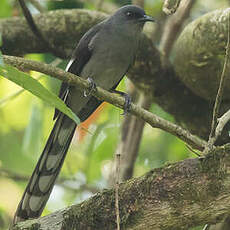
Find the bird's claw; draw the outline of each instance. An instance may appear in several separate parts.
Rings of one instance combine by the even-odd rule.
[[[111,92],[121,95],[123,98],[124,96],[125,102],[123,108],[123,113],[120,115],[126,115],[129,111],[130,113],[131,105],[131,98],[129,94],[113,89],[112,91],[111,89]]]
[[[85,90],[84,91],[83,93],[84,97],[88,97],[89,96],[95,91],[96,91],[96,84],[93,79],[89,77],[88,79],[87,77],[87,80],[90,84],[89,89]]]
[[[123,113],[120,115],[125,115],[129,113],[131,108],[131,98],[129,94],[123,93],[122,96],[124,97],[125,101],[123,108]]]

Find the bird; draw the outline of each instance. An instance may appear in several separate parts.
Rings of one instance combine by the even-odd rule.
[[[83,35],[74,51],[71,59],[66,67],[66,71],[79,76],[84,79],[88,79],[93,85],[99,86],[106,90],[114,91],[122,79],[129,69],[134,63],[144,24],[149,21],[155,21],[152,17],[147,15],[143,9],[134,5],[125,5],[103,21],[94,26]],[[30,219],[38,218],[41,214],[48,200],[54,185],[62,166],[76,128],[76,123],[67,116],[56,109],[54,115],[55,124],[49,136],[43,151],[34,170],[15,213],[13,224]],[[89,93],[87,95],[77,88],[66,83],[62,83],[59,93],[59,97],[66,103],[79,118],[81,122],[85,121],[97,108],[103,102]]]

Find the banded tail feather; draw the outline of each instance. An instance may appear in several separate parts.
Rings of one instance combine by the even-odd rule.
[[[76,128],[76,124],[68,117],[62,114],[61,113],[56,121],[53,129],[52,130],[45,147],[34,170],[32,175],[21,200],[16,211],[13,222],[14,224],[21,221],[33,218],[36,218],[40,216],[46,204],[63,163],[70,144]]]

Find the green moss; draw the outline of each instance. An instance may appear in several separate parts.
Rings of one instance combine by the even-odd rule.
[[[178,76],[183,83],[196,94],[208,100],[214,100],[219,84],[219,79],[221,71],[223,68],[223,61],[225,57],[225,50],[227,42],[227,17],[222,17],[222,16],[226,9],[221,10],[217,10],[200,17],[188,25],[187,25],[175,44],[173,52],[174,56],[173,63]],[[225,92],[225,98],[229,99],[230,86],[226,85]],[[213,20],[214,17],[219,19],[217,20]],[[229,76],[229,69],[228,74]]]

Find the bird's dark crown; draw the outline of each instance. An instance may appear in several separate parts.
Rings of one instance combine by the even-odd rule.
[[[119,16],[124,18],[124,17],[128,20],[133,20],[137,19],[135,20],[142,18],[146,15],[144,10],[141,8],[137,6],[133,5],[128,5],[124,6],[119,9],[115,12],[114,16]]]

